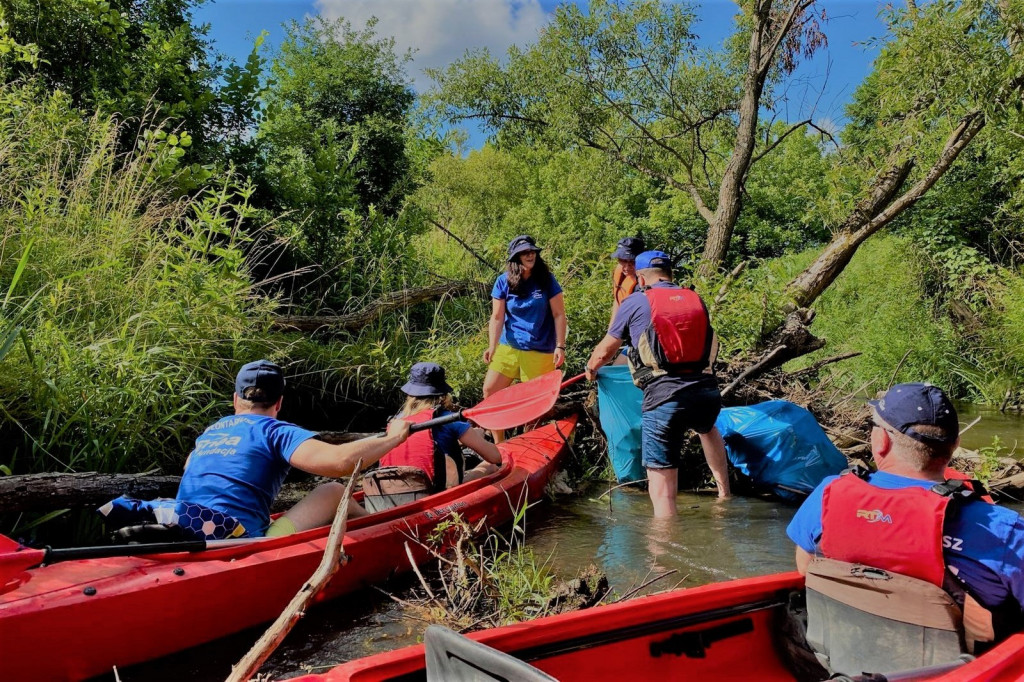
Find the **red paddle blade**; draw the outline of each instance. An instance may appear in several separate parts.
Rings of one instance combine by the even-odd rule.
[[[555,370],[525,382],[513,385],[491,395],[476,406],[463,411],[463,416],[484,429],[507,429],[522,425],[542,417],[553,407],[560,391],[563,373],[559,370]]]
[[[45,557],[45,550],[25,548],[15,541],[0,534],[0,587],[2,587],[9,581],[25,570],[42,562]]]

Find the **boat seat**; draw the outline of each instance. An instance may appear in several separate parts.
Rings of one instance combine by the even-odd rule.
[[[871,567],[817,557],[810,562],[806,575],[807,623],[807,641],[825,667],[835,674],[858,675],[862,673],[891,673],[957,662],[966,651],[961,608],[945,590],[928,582]]]
[[[364,494],[364,506],[370,513],[380,511],[412,502],[428,496],[433,493],[431,481],[425,472],[417,467],[402,466],[382,467],[365,474],[362,479],[362,487]]]
[[[426,629],[424,638],[427,682],[486,682],[514,680],[518,682],[557,682],[557,680],[538,669],[510,655],[470,639],[442,626],[432,625]]]

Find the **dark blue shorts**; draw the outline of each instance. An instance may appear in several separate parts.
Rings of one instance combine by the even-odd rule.
[[[721,396],[717,385],[710,386],[704,385],[680,391],[674,399],[642,413],[642,463],[645,468],[660,469],[679,467],[681,451],[690,428],[701,434],[709,432],[714,426],[721,409]]]

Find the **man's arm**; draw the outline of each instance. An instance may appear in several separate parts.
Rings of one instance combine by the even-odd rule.
[[[586,366],[586,374],[588,380],[593,381],[596,377],[597,370],[612,360],[622,345],[622,340],[615,337],[607,333],[594,349]]]
[[[409,437],[411,423],[397,418],[388,425],[388,434],[383,437],[374,436],[349,443],[338,445],[333,445],[311,438],[300,444],[291,455],[290,465],[312,474],[331,477],[339,477],[351,475],[355,470],[356,465],[361,459],[363,468],[376,462]]]
[[[806,575],[807,567],[814,556],[799,546],[796,546],[795,556],[796,570],[802,575]]]

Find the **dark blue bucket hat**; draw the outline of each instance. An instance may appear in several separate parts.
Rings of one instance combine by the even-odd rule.
[[[627,237],[618,241],[616,251],[612,255],[613,258],[627,260],[635,260],[638,255],[645,251],[645,244],[643,239],[639,237]]]
[[[519,235],[510,241],[508,248],[508,261],[512,261],[518,254],[529,251],[540,252],[542,249],[536,245],[535,239],[528,235]]]
[[[881,399],[868,401],[880,419],[896,430],[919,442],[945,444],[954,443],[958,437],[959,422],[955,408],[943,391],[938,387],[922,383],[908,383],[892,386]],[[944,438],[938,438],[920,433],[914,429],[912,425],[930,425],[941,427],[948,435]]]
[[[414,397],[438,396],[451,393],[452,389],[446,381],[446,374],[444,368],[435,363],[421,362],[413,365],[411,369],[409,381],[402,386],[401,390],[407,395]]]
[[[283,371],[278,365],[263,359],[248,363],[242,367],[236,378],[235,391],[240,397],[244,398],[245,389],[252,388],[259,389],[262,394],[260,402],[275,402],[283,395],[285,384]]]

